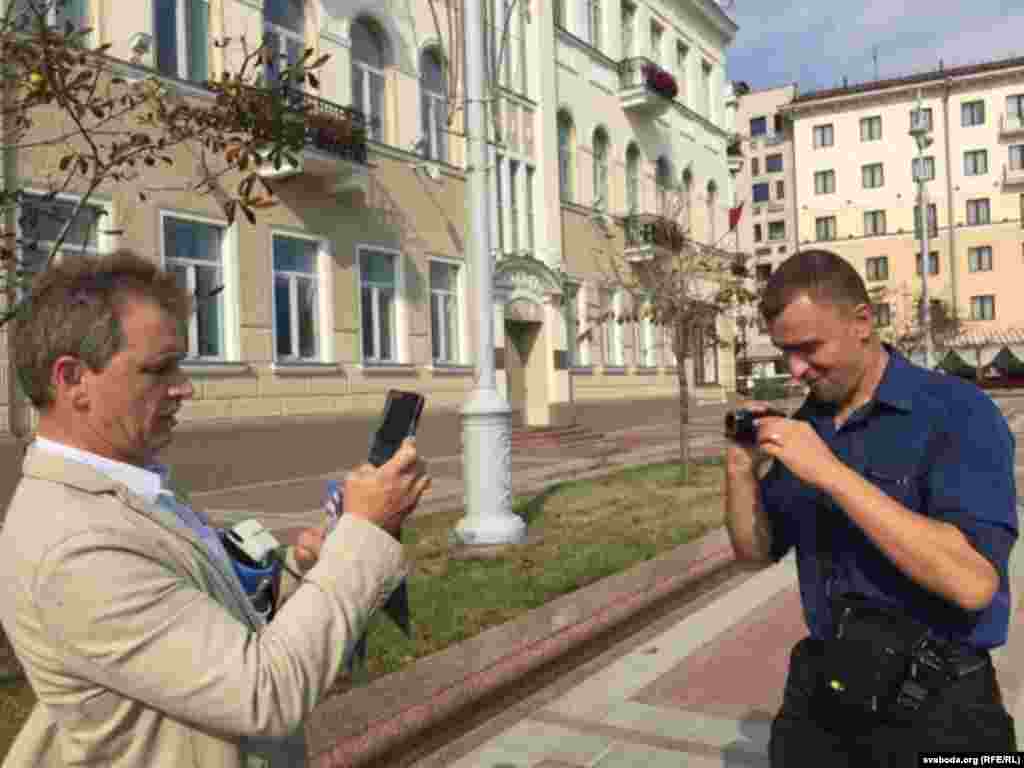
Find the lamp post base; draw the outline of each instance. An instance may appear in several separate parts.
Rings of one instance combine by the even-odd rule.
[[[467,514],[456,525],[453,536],[463,545],[489,545],[522,543],[526,537],[526,523],[511,511],[511,440],[510,429],[511,409],[495,389],[479,389],[473,391],[462,411],[464,481]]]

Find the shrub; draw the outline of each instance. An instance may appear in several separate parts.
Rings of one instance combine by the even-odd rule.
[[[784,383],[778,380],[762,378],[755,380],[751,392],[752,399],[765,401],[772,400],[785,399],[788,395],[787,389]]]

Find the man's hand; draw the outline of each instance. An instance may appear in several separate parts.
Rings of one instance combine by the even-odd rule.
[[[323,543],[326,537],[326,523],[320,526],[308,528],[301,532],[296,542],[294,552],[296,562],[302,575],[309,571],[318,561]]]
[[[748,445],[729,440],[726,452],[727,470],[732,473],[743,474],[753,471],[771,458],[757,445]],[[758,401],[746,401],[737,405],[737,409],[746,409],[756,413],[761,413],[772,407],[769,403]]]
[[[379,526],[397,538],[404,520],[415,508],[422,494],[430,487],[432,480],[426,470],[426,464],[417,455],[414,438],[407,438],[391,460],[379,468],[366,464],[349,473],[344,484],[344,512],[365,519]]]
[[[799,479],[816,488],[822,489],[842,463],[809,423],[786,418],[767,416],[757,420],[758,434],[758,448],[766,454],[780,461]]]

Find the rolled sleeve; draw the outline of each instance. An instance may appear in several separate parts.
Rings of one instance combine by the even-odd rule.
[[[925,507],[932,518],[952,524],[961,530],[972,546],[995,567],[1001,578],[1005,578],[1010,551],[1018,536],[1018,522],[1014,468],[1015,440],[1004,418],[993,403],[987,401],[963,410],[954,427],[938,435],[936,455],[927,479],[928,502]]]
[[[771,532],[771,559],[776,562],[783,558],[795,544],[796,532],[786,511],[786,502],[788,495],[785,490],[785,469],[780,461],[774,461],[772,466],[759,484],[762,506],[768,518]]]

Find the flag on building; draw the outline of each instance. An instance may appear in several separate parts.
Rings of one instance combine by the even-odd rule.
[[[741,202],[739,205],[729,210],[729,227],[730,231],[735,230],[739,222],[743,208],[744,202]]]

